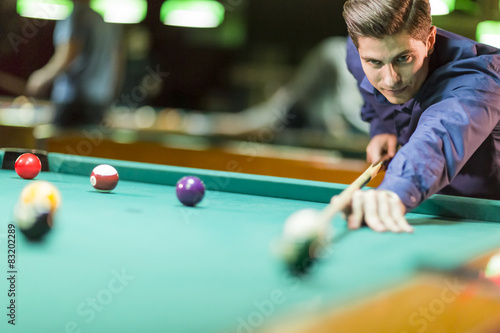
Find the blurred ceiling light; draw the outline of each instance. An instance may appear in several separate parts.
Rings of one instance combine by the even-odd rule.
[[[431,15],[433,16],[446,15],[453,11],[455,8],[455,0],[430,0],[431,11]]]
[[[91,0],[91,7],[97,12],[101,14],[106,22],[111,23],[117,23],[130,24],[142,22],[145,18],[147,13],[147,0]]]
[[[59,20],[64,19],[69,16],[73,9],[73,2],[69,0],[17,0],[17,10],[18,14],[24,17],[34,18],[38,19],[55,20]]]
[[[500,48],[500,21],[484,21],[479,23],[478,24],[476,30],[476,38],[478,42],[490,45],[495,47]]]
[[[147,11],[147,0],[91,0],[90,7],[103,16],[104,21],[111,23],[139,23],[145,19]],[[73,10],[74,6],[72,1],[68,0],[17,0],[17,11],[21,16],[39,19],[56,20],[62,20],[68,17]]]
[[[167,0],[162,5],[160,13],[160,20],[166,25],[201,28],[210,28],[219,26],[224,19],[224,6],[220,3],[214,0]]]

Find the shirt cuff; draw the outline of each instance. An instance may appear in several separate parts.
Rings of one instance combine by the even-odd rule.
[[[418,189],[412,182],[407,179],[399,177],[386,174],[382,182],[377,189],[382,190],[386,190],[391,191],[397,194],[402,202],[406,206],[407,212],[417,207],[421,203],[422,199],[422,194]]]

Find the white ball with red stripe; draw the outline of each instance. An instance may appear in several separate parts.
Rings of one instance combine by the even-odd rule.
[[[108,192],[114,189],[117,185],[119,178],[118,172],[113,166],[106,164],[101,164],[94,168],[91,174],[90,179],[91,184],[95,189],[99,191]]]

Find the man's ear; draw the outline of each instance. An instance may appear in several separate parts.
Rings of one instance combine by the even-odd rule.
[[[434,45],[435,45],[437,29],[436,26],[431,26],[431,27],[427,41],[428,56],[429,56],[433,53],[434,49]]]

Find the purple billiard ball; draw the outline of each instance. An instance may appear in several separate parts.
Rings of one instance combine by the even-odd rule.
[[[203,199],[205,191],[205,186],[203,182],[197,177],[193,176],[185,176],[178,181],[176,187],[176,191],[177,197],[181,203],[187,206],[195,206]]]

